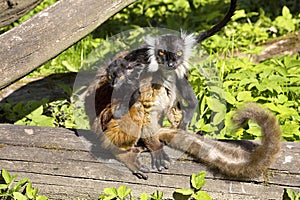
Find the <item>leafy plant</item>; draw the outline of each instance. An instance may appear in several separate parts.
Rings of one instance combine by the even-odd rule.
[[[292,190],[288,188],[286,188],[285,190],[284,188],[283,200],[300,200],[300,193],[299,191],[297,195],[293,190]]]
[[[127,188],[127,186],[120,186],[118,189],[114,188],[106,188],[104,189],[104,193],[99,196],[99,199],[102,200],[109,200],[114,199],[119,200],[130,199],[134,199],[132,196],[132,190]],[[147,199],[156,200],[161,200],[163,196],[163,193],[158,191],[157,191],[150,195],[149,195],[145,193],[145,192],[140,195],[140,199],[143,200],[149,200]]]
[[[27,178],[22,179],[17,182],[15,182],[18,175],[12,175],[7,171],[4,169],[2,169],[1,172],[2,179],[0,179],[0,199],[7,200],[11,199],[20,200],[45,200],[49,199],[45,196],[42,196],[38,195],[38,189],[36,188],[32,188],[32,183],[28,181],[30,180]]]
[[[127,186],[120,186],[118,189],[114,188],[105,188],[104,190],[104,194],[100,195],[99,199],[107,200],[112,199],[118,199],[123,200],[127,198],[125,197],[131,196],[131,194],[132,190],[127,188]]]
[[[206,181],[204,178],[205,178],[206,173],[204,172],[199,172],[201,173],[191,175],[191,184],[192,188],[191,189],[187,188],[176,189],[176,190],[173,195],[176,200],[178,198],[181,199],[184,197],[184,199],[192,198],[190,199],[203,200],[211,200],[211,197],[205,192],[200,189],[205,185]],[[115,199],[119,200],[128,199],[135,199],[132,195],[132,190],[127,188],[127,186],[120,186],[118,189],[114,188],[106,188],[104,189],[104,193],[99,196],[99,199],[104,200],[108,200]],[[155,191],[153,194],[149,195],[148,194],[144,192],[140,195],[139,199],[144,200],[162,200],[163,198],[163,193],[159,191]]]
[[[206,182],[205,177],[206,173],[204,172],[199,172],[201,173],[191,175],[191,184],[192,188],[186,188],[176,189],[175,194],[174,196],[180,199],[186,199],[205,200],[209,200],[213,199],[209,196],[209,194],[203,191],[201,191],[201,189],[205,184]]]
[[[243,58],[233,57],[229,59],[217,59],[220,55],[215,58],[206,59],[203,63],[197,63],[191,71],[189,80],[199,100],[199,105],[195,116],[192,121],[191,129],[194,131],[200,130],[218,138],[247,139],[253,139],[260,138],[260,130],[253,122],[249,121],[249,129],[235,134],[230,132],[227,127],[231,127],[231,123],[230,119],[234,109],[247,102],[259,102],[267,107],[276,114],[279,119],[283,134],[283,138],[288,141],[299,141],[300,130],[299,129],[300,119],[299,111],[300,79],[299,72],[300,62],[299,55],[290,56],[286,55],[266,60],[258,64],[252,62],[247,58]]]

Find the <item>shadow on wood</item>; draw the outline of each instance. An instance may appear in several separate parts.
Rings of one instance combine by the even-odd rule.
[[[73,85],[77,74],[75,73],[65,73],[61,74],[53,74],[46,77],[37,78],[33,79],[29,78],[23,79],[19,81],[0,91],[0,113],[2,108],[3,110],[4,108],[3,104],[8,103],[12,110],[16,104],[22,102],[24,106],[27,103],[31,102],[31,106],[23,113],[19,113],[18,118],[14,119],[10,119],[4,118],[7,116],[2,116],[2,120],[0,117],[0,123],[13,123],[20,119],[21,119],[43,104],[43,99],[47,99],[48,103],[58,100],[63,100],[65,99],[69,101],[72,94]]]
[[[29,176],[35,187],[39,187],[40,194],[46,195],[53,199],[77,199],[78,197],[88,199],[95,199],[102,193],[104,188],[125,185],[132,189],[135,196],[139,196],[143,191],[150,194],[157,190],[164,192],[164,198],[172,198],[175,188],[189,188],[190,184],[189,181],[191,173],[197,173],[207,169],[204,165],[194,162],[189,158],[181,154],[180,159],[175,159],[168,170],[164,170],[160,172],[153,170],[148,174],[149,178],[147,181],[139,179],[132,175],[130,171],[120,163],[108,156],[101,156],[102,150],[97,153],[98,147],[92,145],[98,142],[89,131],[82,130],[78,130],[76,135],[74,131],[61,128],[35,127],[26,126],[6,125],[2,124],[0,127],[0,166],[13,173],[19,174],[19,179]],[[283,143],[282,151],[279,158],[269,171],[269,175],[267,179],[260,178],[253,180],[235,180],[223,177],[220,175],[207,172],[207,182],[203,189],[209,193],[213,199],[263,199],[282,199],[283,191],[284,188],[291,188],[296,191],[300,191],[300,173],[299,169],[300,153],[300,143]],[[165,149],[168,153],[173,155],[173,150]]]

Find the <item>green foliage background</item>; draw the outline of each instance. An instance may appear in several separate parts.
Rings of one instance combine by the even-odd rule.
[[[234,109],[249,101],[256,101],[267,107],[277,115],[283,132],[283,140],[294,141],[300,141],[300,97],[300,61],[299,54],[291,56],[287,55],[279,56],[256,63],[252,62],[253,57],[261,52],[263,44],[284,35],[299,31],[300,18],[298,1],[280,1],[238,0],[238,8],[232,21],[220,32],[202,43],[202,47],[197,49],[192,61],[193,67],[190,73],[190,82],[199,100],[199,106],[190,127],[192,131],[202,131],[213,137],[239,139],[260,139],[260,129],[250,121],[248,129],[230,133],[230,118]],[[222,19],[229,6],[229,0],[155,0],[139,0],[112,17],[90,34],[74,45],[27,76],[36,77],[57,73],[78,72],[88,59],[88,55],[97,47],[101,49],[96,56],[104,57],[114,48],[106,43],[105,39],[121,32],[142,27],[155,27],[166,28],[178,31],[182,28],[188,32],[194,32],[198,33],[207,29]],[[83,115],[82,120],[76,121],[72,110],[74,106],[70,98],[62,100],[51,101],[47,98],[40,101],[12,102],[8,99],[0,103],[0,122],[33,125],[60,126],[70,128],[87,128],[86,119]],[[46,7],[56,2],[55,0],[46,0],[33,11],[10,26],[0,29],[0,34],[18,25]],[[62,86],[62,90],[66,91],[71,97],[72,89]],[[205,56],[205,61],[198,58]],[[24,117],[22,114],[31,112]]]

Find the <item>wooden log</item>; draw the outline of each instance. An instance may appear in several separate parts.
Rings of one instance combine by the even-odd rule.
[[[1,62],[0,67],[0,88],[2,88],[32,71],[70,46],[85,36],[92,31],[111,16],[135,0],[61,0],[50,7],[42,11],[17,27],[1,35],[0,36],[0,58]]]
[[[97,140],[91,132],[84,130],[73,131],[61,128],[35,127],[8,125],[2,124],[0,127],[0,167],[6,169],[14,174],[19,174],[19,179],[29,177],[35,186],[39,187],[40,194],[46,195],[51,199],[77,199],[78,197],[88,199],[96,199],[102,193],[104,188],[125,185],[132,189],[135,197],[137,197],[143,192],[150,194],[157,190],[164,192],[164,198],[172,198],[175,188],[190,188],[189,178],[192,173],[197,173],[207,169],[203,164],[194,162],[193,160],[178,152],[167,148],[168,153],[174,160],[169,169],[159,172],[152,170],[147,181],[138,179],[130,173],[128,169],[112,158],[110,154],[104,151],[99,146]],[[283,148],[280,156],[276,163],[269,169],[270,174],[267,180],[261,177],[253,180],[242,180],[226,178],[219,174],[207,170],[207,182],[203,189],[209,193],[213,199],[282,199],[283,192],[284,188],[291,188],[296,191],[300,191],[300,172],[299,168],[300,156],[300,143],[294,143],[288,142],[283,144]],[[146,152],[143,162],[151,162]]]
[[[253,60],[254,62],[258,62],[278,56],[283,55],[292,55],[296,54],[300,52],[300,48],[299,44],[300,40],[300,31],[296,31],[280,37],[268,41],[263,45],[263,49],[261,53],[260,51],[260,54],[254,56]]]
[[[17,20],[26,14],[44,0],[6,0],[0,2],[0,28],[10,24],[13,22]]]

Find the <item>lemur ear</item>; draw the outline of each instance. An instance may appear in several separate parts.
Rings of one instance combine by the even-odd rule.
[[[184,50],[183,55],[184,53],[184,59],[187,60],[189,59],[192,54],[193,47],[196,45],[197,45],[196,38],[194,34],[193,33],[189,34],[188,35],[185,31],[181,30],[180,38],[181,36],[181,38],[184,42]]]
[[[145,39],[145,43],[150,46],[153,47],[155,46],[156,42],[156,38],[151,36],[146,36]]]

